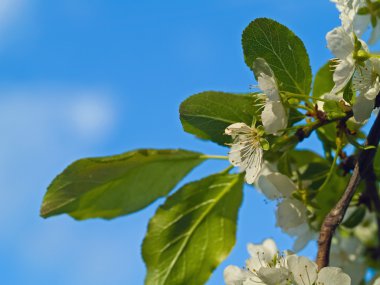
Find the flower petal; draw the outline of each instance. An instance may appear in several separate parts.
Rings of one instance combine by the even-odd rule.
[[[258,83],[259,87],[268,98],[269,100],[274,101],[279,101],[280,99],[279,91],[275,78],[266,74],[262,73],[261,72],[258,76]]]
[[[370,23],[370,16],[368,15],[355,15],[355,17],[353,23],[353,29],[355,34],[359,37],[363,35],[366,31],[367,30]]]
[[[263,266],[266,264],[270,263],[275,255],[276,255],[278,251],[277,247],[275,243],[272,239],[267,239],[261,244],[254,244],[250,243],[247,245],[247,249],[251,257],[250,259],[246,261],[246,266],[252,271],[257,271]]]
[[[225,134],[230,135],[235,135],[238,133],[244,133],[249,134],[253,131],[252,130],[249,126],[244,123],[236,123],[229,125],[225,130]]]
[[[286,128],[288,123],[288,117],[286,113],[286,111],[281,102],[282,101],[267,101],[261,115],[262,122],[266,133],[270,134],[279,135],[279,131],[282,130]]]
[[[282,230],[286,232],[303,224],[307,222],[307,210],[304,204],[300,201],[293,198],[287,198],[282,201],[278,206],[276,213],[277,222],[277,226],[281,227]]]
[[[351,278],[347,274],[343,272],[341,268],[335,267],[323,267],[318,274],[317,284],[332,285],[337,285],[335,284],[344,285],[351,285]]]
[[[224,282],[225,280],[226,285],[243,285],[243,283],[248,277],[248,275],[246,271],[236,266],[230,265],[224,269],[224,274],[223,272],[224,278]]]
[[[253,184],[256,180],[260,172],[262,167],[263,157],[263,150],[260,148],[255,148],[252,152],[248,159],[246,168],[245,165],[241,165],[243,166],[246,172],[245,179],[248,184]]]
[[[286,268],[273,268],[263,267],[258,271],[258,275],[261,280],[267,285],[284,285],[288,284],[289,277],[290,273]]]
[[[281,198],[286,197],[290,197],[293,192],[297,189],[295,185],[292,180],[291,180],[286,176],[280,173],[276,172],[277,173],[272,173],[265,175],[261,175],[258,180],[258,184],[259,188],[264,194],[268,199],[272,200]]]
[[[328,47],[333,54],[340,59],[344,60],[345,59],[354,52],[354,44],[353,40],[349,34],[341,27],[338,27],[327,33],[326,38]]]
[[[350,56],[346,59],[341,61],[336,68],[333,75],[333,81],[335,82],[335,86],[331,92],[333,93],[337,93],[343,89],[347,84],[350,80],[353,75],[355,70],[355,66],[354,61]]]
[[[293,255],[291,255],[286,257],[289,271],[292,273],[293,280],[296,285],[309,285],[314,284],[314,283],[317,279],[317,266],[316,264],[305,257]]]
[[[355,120],[360,123],[363,123],[370,117],[374,107],[374,100],[368,100],[364,95],[360,94],[360,95],[356,97],[356,100],[353,106],[353,112]]]

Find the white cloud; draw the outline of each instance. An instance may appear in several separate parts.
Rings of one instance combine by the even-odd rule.
[[[116,111],[108,93],[79,88],[64,89],[57,87],[37,88],[33,87],[21,89],[5,90],[0,90],[0,131],[1,135],[0,144],[0,192],[1,196],[0,203],[0,226],[16,227],[15,221],[22,220],[25,213],[19,209],[29,209],[33,206],[34,214],[38,216],[38,208],[41,198],[31,189],[44,189],[52,175],[60,170],[51,170],[53,165],[65,164],[79,157],[82,150],[99,145],[109,138],[116,120]]]
[[[80,93],[75,100],[71,102],[67,111],[67,115],[74,129],[80,137],[92,139],[99,137],[107,132],[114,122],[114,115],[113,108],[107,98],[97,95],[92,92],[85,91]]]

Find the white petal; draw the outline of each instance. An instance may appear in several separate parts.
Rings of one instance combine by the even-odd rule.
[[[318,274],[317,284],[332,285],[337,285],[335,284],[344,285],[351,285],[351,278],[347,274],[343,272],[341,268],[333,267],[323,267]]]
[[[349,34],[341,27],[338,27],[327,33],[326,38],[328,47],[334,55],[340,59],[346,59],[349,55],[353,53],[354,49],[354,44],[353,40]]]
[[[302,250],[309,242],[317,237],[317,234],[311,229],[309,225],[305,223],[299,227],[304,227],[305,229],[301,234],[297,234],[297,238],[293,245],[293,250],[296,252],[298,252]]]
[[[265,239],[262,245],[264,248],[267,255],[271,256],[271,259],[274,258],[272,257],[278,253],[278,249],[276,244],[274,240],[272,239]]]
[[[257,78],[258,78],[261,73],[265,74],[271,77],[274,77],[274,72],[264,58],[256,58],[252,66],[253,71]]]
[[[288,281],[290,273],[286,268],[266,268],[262,267],[258,272],[258,275],[261,280],[267,285],[284,285],[288,284]]]
[[[276,213],[277,222],[277,226],[281,227],[282,230],[286,232],[303,224],[307,222],[307,211],[305,205],[300,201],[293,198],[287,198],[282,201],[278,206]]]
[[[317,278],[317,266],[316,264],[305,257],[293,255],[291,255],[286,257],[288,267],[289,271],[291,271],[293,275],[293,279],[296,285],[313,285]]]
[[[371,58],[369,59],[372,65],[375,72],[379,75],[380,75],[380,59],[378,58]]]
[[[278,87],[275,78],[267,75],[261,72],[258,76],[258,83],[259,87],[268,98],[269,100],[274,101],[279,101],[280,97]]]
[[[380,86],[379,77],[376,77],[376,80],[374,81],[372,86],[365,92],[364,96],[369,100],[375,100],[375,99],[379,93],[380,89]]]
[[[356,99],[356,100],[353,106],[353,111],[355,120],[360,123],[363,123],[370,117],[374,107],[374,100],[369,100],[363,95],[359,95]]]
[[[223,272],[224,278],[224,282],[225,280],[226,285],[243,285],[243,283],[247,278],[248,277],[246,271],[236,266],[230,265],[224,269],[224,274]]]
[[[354,33],[359,37],[363,35],[368,28],[368,27],[370,23],[370,16],[366,15],[356,15],[354,19],[353,25]]]
[[[246,264],[250,271],[257,271],[263,266],[268,263],[272,261],[273,257],[276,255],[278,251],[277,247],[275,243],[272,239],[267,239],[261,244],[254,244],[250,243],[247,245],[247,249],[251,257],[250,259],[246,261]]]
[[[248,159],[249,159],[248,165],[245,169],[246,172],[245,179],[248,184],[253,184],[256,180],[261,170],[263,158],[263,150],[260,148],[256,148],[255,150]]]
[[[378,278],[374,281],[373,285],[380,285],[380,278]]]
[[[237,132],[241,133],[245,133],[249,134],[253,131],[252,130],[249,126],[244,123],[235,123],[229,126],[225,129],[225,134],[229,135],[233,135],[237,133]]]
[[[260,189],[267,198],[271,200],[278,199],[284,197],[289,197],[297,189],[295,185],[292,180],[291,180],[286,176],[282,174],[277,172],[278,173],[272,173],[265,175],[261,175],[258,180],[258,185]]]
[[[333,93],[337,93],[343,89],[347,84],[350,80],[353,75],[355,70],[355,66],[354,61],[352,58],[348,57],[347,59],[341,61],[336,68],[333,75],[333,81],[335,82],[335,86],[331,92]]]
[[[239,144],[233,144],[231,147],[230,151],[228,154],[228,158],[230,162],[233,166],[240,166],[242,162],[241,151],[240,152],[241,146],[240,148]]]
[[[282,130],[286,128],[288,123],[288,117],[286,113],[286,111],[281,102],[282,101],[267,101],[261,115],[262,122],[266,133],[270,134],[279,135],[279,131]]]

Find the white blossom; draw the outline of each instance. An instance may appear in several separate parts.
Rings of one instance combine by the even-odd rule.
[[[266,134],[281,135],[281,131],[287,127],[288,121],[288,116],[281,99],[280,93],[276,79],[272,70],[265,60],[261,58],[257,58],[254,63],[253,66],[258,82],[258,86],[262,91],[266,95],[265,98],[264,108],[261,114],[261,118]]]
[[[254,183],[259,174],[262,167],[263,159],[263,149],[267,149],[268,145],[267,141],[261,137],[265,131],[259,128],[250,127],[244,123],[234,123],[226,128],[225,134],[232,136],[233,142],[231,146],[231,149],[228,155],[229,160],[232,165],[240,167],[241,171],[245,171],[246,173],[245,178],[246,182],[250,184]]]
[[[370,117],[375,105],[375,100],[380,91],[380,81],[379,77],[380,71],[380,59],[372,58],[366,61],[364,66],[359,66],[356,71],[353,78],[353,89],[360,94],[355,98],[355,102],[353,108],[354,117],[356,121],[361,123],[366,121]]]
[[[363,7],[366,7],[368,4],[366,0],[332,0],[331,2],[335,3],[338,10],[339,9],[342,26],[347,33],[354,32],[360,38],[367,30],[371,23],[371,19],[372,15],[371,13],[364,15],[359,15],[358,10]],[[380,25],[376,23],[376,26],[372,28],[371,36],[368,42],[372,45],[377,42],[380,37]],[[373,15],[376,17],[378,15]]]
[[[336,60],[337,64],[334,71],[333,78],[335,85],[332,92],[336,94],[344,88],[350,80],[355,72],[356,64],[354,57],[355,47],[355,39],[353,33],[347,33],[343,27],[338,27],[327,33],[326,37],[327,45],[330,50],[337,58]],[[366,52],[368,49],[363,41],[361,41],[362,47]]]
[[[331,247],[330,258],[330,265],[335,266],[341,268],[346,272],[350,272],[350,276],[352,281],[352,285],[359,285],[363,279],[365,275],[366,271],[366,265],[365,261],[363,257],[364,252],[364,248],[361,242],[354,236],[348,236],[342,237],[339,233],[333,238]]]
[[[260,175],[257,182],[257,186],[260,190],[268,199],[279,201],[276,212],[276,225],[282,229],[286,233],[297,238],[296,239],[293,250],[298,251],[305,247],[310,240],[314,238],[315,234],[308,224],[308,219],[307,208],[303,203],[292,196],[293,192],[297,191],[297,186],[287,176],[277,172],[268,172]]]
[[[318,271],[316,264],[305,257],[300,256],[287,252],[283,255],[279,254],[276,246],[273,240],[267,239],[262,245],[252,245],[250,251],[251,257],[247,262],[247,267],[243,269],[230,265],[224,271],[224,278],[227,285],[279,285],[351,285],[351,278],[341,270],[343,269],[336,267],[326,267]]]
[[[289,278],[289,273],[286,267],[284,258],[279,255],[277,247],[275,243],[272,239],[267,239],[261,244],[254,244],[250,243],[247,247],[250,257],[246,262],[246,268],[242,269],[232,265],[226,267],[224,271],[224,280],[227,285],[259,285],[266,284],[270,285],[281,284],[285,285],[285,283]]]

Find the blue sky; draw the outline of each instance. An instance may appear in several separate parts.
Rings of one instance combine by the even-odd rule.
[[[250,21],[258,17],[270,17],[288,26],[303,39],[310,55],[312,68],[314,72],[330,58],[324,39],[326,32],[339,24],[335,6],[328,1],[281,0],[255,0],[133,1],[67,0],[55,1],[29,0],[1,0],[0,8],[0,160],[0,284],[78,285],[143,284],[145,269],[140,253],[140,248],[148,220],[163,199],[141,212],[111,221],[95,220],[77,222],[65,215],[45,220],[39,217],[39,207],[46,188],[50,181],[71,162],[82,157],[116,154],[137,148],[184,148],[212,154],[225,154],[227,149],[198,140],[183,132],[178,117],[178,105],[189,95],[206,90],[246,92],[254,82],[252,74],[244,64],[240,42],[241,32]],[[229,264],[243,265],[247,257],[246,242],[260,242],[267,237],[274,237],[282,249],[291,248],[292,241],[274,227],[274,204],[266,202],[254,189],[247,187],[239,218],[237,244],[229,257],[210,279],[208,284],[222,284],[222,268]],[[225,162],[209,162],[195,170],[185,181],[196,179],[225,167]],[[311,246],[303,253],[313,257],[315,247]],[[307,140],[303,146],[317,147],[315,141]]]

